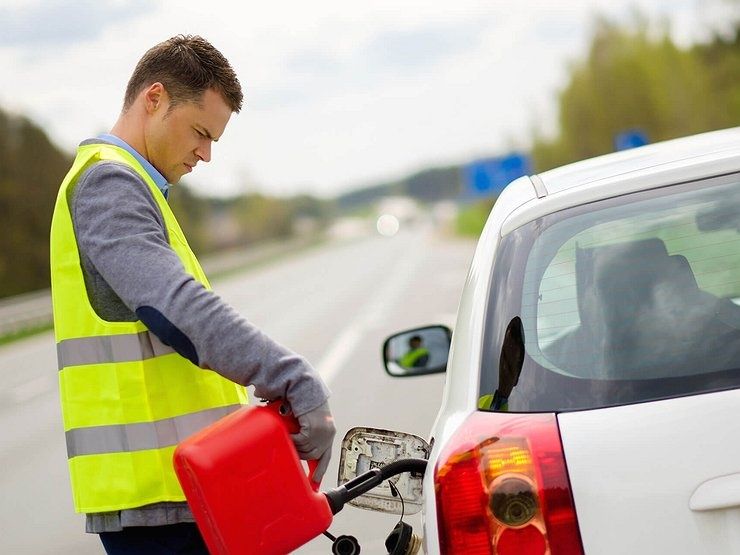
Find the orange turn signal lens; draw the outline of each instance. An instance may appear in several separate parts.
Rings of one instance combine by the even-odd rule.
[[[507,438],[501,439],[495,438],[479,446],[482,457],[482,467],[486,481],[490,484],[499,477],[506,474],[520,474],[534,478],[534,464],[526,440],[522,438]]]

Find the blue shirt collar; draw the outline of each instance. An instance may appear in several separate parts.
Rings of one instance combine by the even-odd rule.
[[[97,138],[126,150],[138,161],[160,190],[166,199],[168,196],[170,186],[164,176],[147,160],[138,152],[126,142],[122,139],[112,134],[100,134]]]

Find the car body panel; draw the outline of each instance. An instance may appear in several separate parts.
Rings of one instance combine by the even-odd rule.
[[[562,441],[584,548],[587,554],[661,553],[682,554],[705,553],[740,553],[740,490],[725,499],[728,508],[712,510],[691,510],[690,499],[705,482],[740,473],[740,419],[732,417],[740,412],[740,390],[726,391],[596,410],[562,413],[558,417]]]

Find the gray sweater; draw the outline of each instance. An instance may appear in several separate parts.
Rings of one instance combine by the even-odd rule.
[[[265,398],[284,397],[291,401],[294,413],[299,416],[320,406],[328,399],[329,391],[317,373],[306,360],[272,340],[235,311],[216,294],[207,290],[185,271],[176,253],[171,249],[163,219],[152,192],[140,177],[127,166],[112,162],[102,162],[92,166],[81,176],[72,194],[71,210],[87,291],[93,307],[99,316],[110,321],[142,321],[166,343],[201,367],[212,369],[228,379],[243,385],[254,385],[257,397]],[[87,515],[87,532],[119,531],[126,526],[152,526],[194,521],[185,503],[158,503],[145,507],[117,512]],[[102,141],[93,139],[82,144]]]

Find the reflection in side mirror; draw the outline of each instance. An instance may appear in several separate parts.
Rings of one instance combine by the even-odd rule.
[[[392,376],[402,377],[444,372],[446,369],[451,341],[451,332],[449,328],[440,325],[417,328],[398,333],[388,338],[385,342],[383,348],[383,354],[386,371]]]

